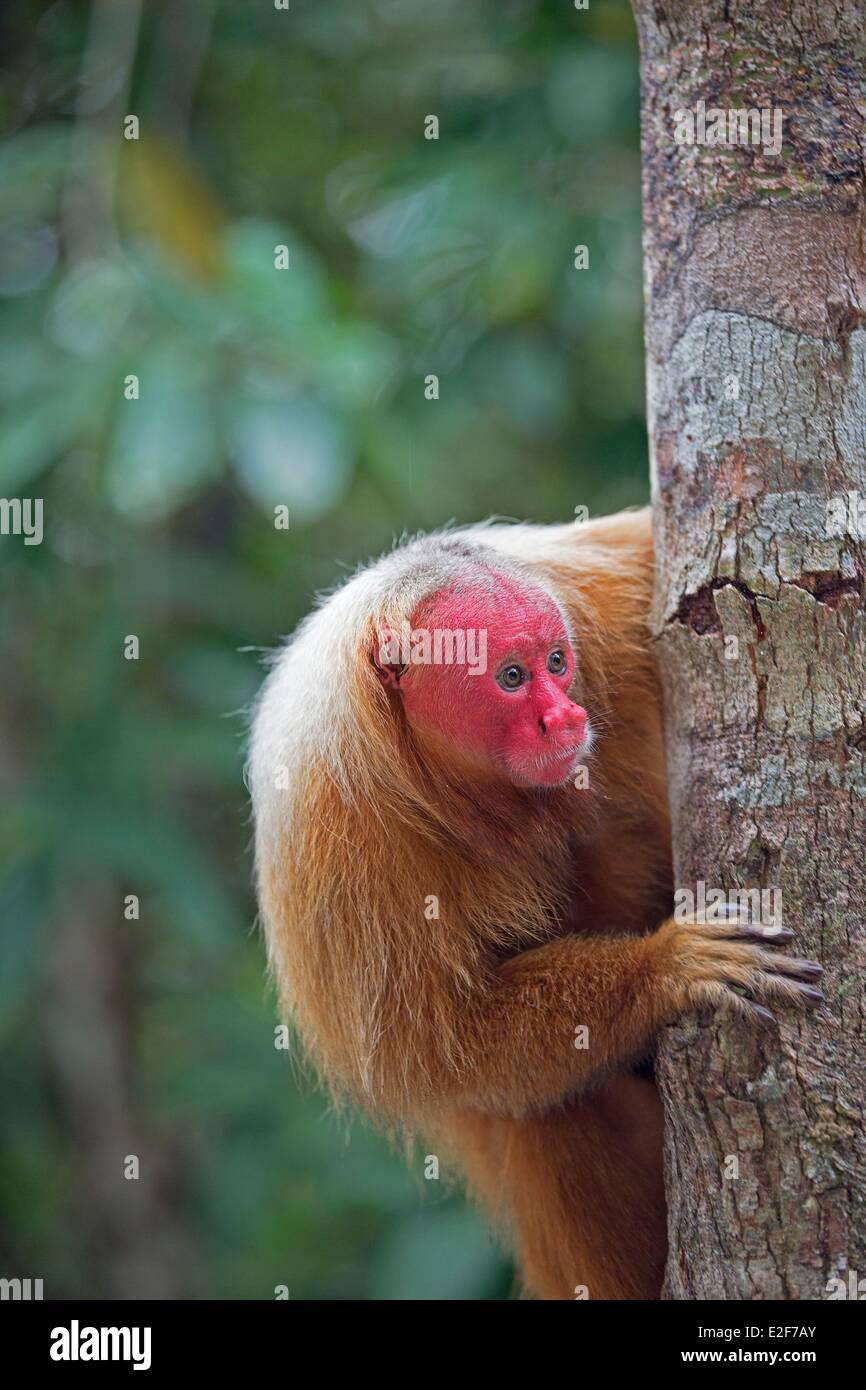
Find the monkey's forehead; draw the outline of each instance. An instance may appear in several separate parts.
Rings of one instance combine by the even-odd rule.
[[[492,571],[474,580],[462,580],[444,585],[419,603],[410,617],[413,627],[464,629],[469,628],[486,630],[489,634],[512,642],[519,638],[524,641],[557,640],[567,635],[564,617],[554,599],[541,588]]]

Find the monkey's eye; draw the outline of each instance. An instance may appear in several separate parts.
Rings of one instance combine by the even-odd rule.
[[[507,690],[516,690],[524,683],[525,677],[525,673],[519,665],[513,664],[504,668],[496,678],[501,687]]]
[[[547,668],[549,672],[556,675],[563,674],[567,669],[567,658],[562,650],[556,649],[549,655],[547,663]]]

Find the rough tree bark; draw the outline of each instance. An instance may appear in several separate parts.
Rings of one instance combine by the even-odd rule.
[[[633,0],[641,44],[648,402],[657,552],[660,559],[653,627],[664,688],[677,887],[780,888],[785,925],[796,930],[795,952],[824,961],[826,1005],[809,1016],[778,1009],[778,1023],[762,1029],[716,1015],[666,1031],[658,1065],[668,1127],[666,1162],[671,1245],[664,1295],[675,1298],[821,1299],[835,1275],[866,1277],[864,927],[866,908],[866,627],[863,604],[866,521],[866,259],[864,255],[864,75],[866,0]],[[675,142],[675,111],[696,110],[701,99],[709,109],[770,108],[783,112],[783,149],[710,147]]]

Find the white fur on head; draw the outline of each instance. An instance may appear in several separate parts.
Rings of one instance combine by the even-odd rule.
[[[326,768],[350,799],[364,789],[365,767],[352,758],[352,750],[361,750],[374,732],[370,720],[386,720],[391,713],[383,690],[371,705],[370,686],[378,683],[373,663],[376,634],[385,626],[398,630],[423,600],[449,584],[489,585],[493,596],[502,576],[548,593],[520,553],[532,554],[540,530],[550,534],[555,528],[514,525],[488,525],[433,534],[409,542],[364,568],[319,603],[277,654],[253,714],[248,776],[255,811],[259,854],[265,840],[282,839],[291,829],[293,799],[306,770],[314,763]],[[563,613],[571,641],[576,640]]]

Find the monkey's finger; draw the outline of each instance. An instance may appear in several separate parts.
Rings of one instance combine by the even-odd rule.
[[[794,939],[794,933],[791,929],[778,927],[767,926],[747,921],[733,924],[725,930],[725,935],[737,939],[751,939],[763,941],[773,941],[781,943],[785,943]]]
[[[783,943],[793,940],[794,932],[788,928],[767,926],[749,921],[747,916],[735,916],[731,915],[727,920],[715,923],[710,922],[699,924],[702,933],[712,939],[750,939]]]
[[[757,1022],[764,1026],[776,1023],[776,1018],[770,1009],[749,997],[733,989],[727,988],[718,1003],[730,1013],[734,1013],[752,1022]]]
[[[825,997],[822,991],[812,985],[783,974],[776,974],[758,971],[750,988],[763,997],[786,999],[791,1002],[813,1006],[825,1002]]]
[[[711,937],[702,941],[699,959],[704,970],[711,973],[716,972],[721,978],[733,983],[745,984],[752,973],[762,971],[773,975],[799,977],[809,980],[816,980],[823,974],[823,967],[817,962],[788,956],[766,949],[756,941],[737,943]]]
[[[763,968],[772,972],[785,975],[801,977],[807,980],[817,980],[823,973],[823,967],[820,963],[807,959],[789,957],[775,953],[763,952],[761,956],[761,964]]]
[[[745,1000],[748,1007],[748,1014],[754,1017],[761,1023],[767,1025],[775,1024],[777,1022],[776,1017],[771,1010],[760,1004],[752,1000]]]

